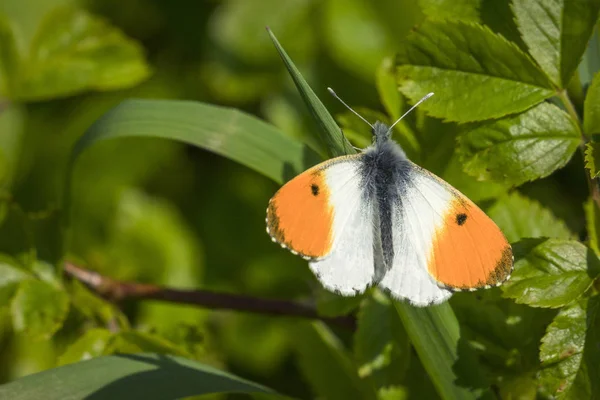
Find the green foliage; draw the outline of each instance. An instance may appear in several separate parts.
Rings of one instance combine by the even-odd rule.
[[[553,94],[552,87],[548,79],[527,56],[515,45],[481,25],[458,22],[439,21],[423,23],[408,37],[397,58],[399,80],[402,92],[414,103],[430,91],[439,94],[423,104],[422,109],[427,111],[431,116],[442,118],[447,121],[468,122],[500,117],[525,110]]]
[[[215,3],[95,0],[78,6],[67,0],[4,0],[0,8],[0,348],[0,397],[23,399],[46,397],[173,398],[225,392],[280,392],[269,397],[398,399],[519,398],[587,399],[599,396],[600,286],[600,206],[598,158],[600,63],[597,26],[600,1],[482,0],[318,1],[230,0]],[[357,297],[343,297],[320,288],[304,261],[271,244],[264,232],[264,208],[277,186],[324,158],[352,153],[371,144],[369,127],[325,92],[328,85],[370,122],[392,123],[427,92],[436,94],[397,124],[392,135],[412,161],[434,172],[480,205],[497,223],[513,246],[516,264],[511,279],[500,288],[455,294],[447,304],[421,309],[396,301],[373,287]],[[119,302],[131,286],[111,293],[111,278],[179,289],[201,289],[297,302],[312,308],[326,321],[357,322],[353,331],[327,323],[137,299]],[[90,289],[63,272],[65,259],[109,279]],[[246,381],[222,371],[232,370],[261,384]]]
[[[319,322],[302,324],[298,329],[298,340],[297,345],[299,366],[311,386],[318,393],[329,399],[346,399],[358,395],[367,399],[375,399],[376,395],[368,384],[360,379],[358,372],[348,352],[338,338],[323,324]]]
[[[578,398],[592,398],[598,389],[598,369],[596,361],[600,355],[600,350],[596,345],[600,339],[600,304],[597,297],[582,300],[562,309],[550,325],[540,347],[540,358],[542,365],[540,379],[551,394],[561,398],[573,399]]]
[[[377,388],[381,388],[403,383],[410,361],[410,342],[392,302],[380,292],[375,290],[371,296],[364,299],[357,316],[358,327],[354,337],[354,357],[359,366],[358,373],[363,378],[369,378]]]
[[[535,201],[525,197],[516,192],[499,198],[495,204],[487,210],[488,214],[501,229],[505,236],[511,243],[526,238],[552,237],[554,238],[571,239],[573,236],[564,222],[554,216],[551,211],[545,208]]]
[[[20,54],[13,50],[16,46],[10,42],[9,33],[4,34],[7,50],[3,57],[5,66],[5,79],[10,82],[10,88],[4,94],[15,100],[37,100],[69,95],[86,90],[110,90],[133,86],[147,78],[150,72],[145,61],[142,48],[135,42],[124,36],[120,31],[82,10],[67,8],[56,8],[47,14],[41,22],[32,40],[28,51]]]
[[[510,280],[503,286],[504,296],[515,299],[517,303],[527,304],[534,307],[546,307],[555,308],[564,306],[580,298],[590,287],[595,279],[600,276],[600,262],[592,251],[579,242],[555,239],[542,239],[540,240],[524,240],[514,245],[515,259],[515,269]]]
[[[543,0],[513,0],[513,9],[518,27],[530,53],[540,66],[558,87],[565,88],[568,84],[581,59],[597,20],[600,7],[600,2],[596,0],[577,2],[563,0],[551,3]]]
[[[69,299],[65,292],[49,283],[41,280],[26,280],[21,283],[11,302],[11,313],[15,330],[36,339],[49,339],[62,325],[67,316],[69,308]]]
[[[338,156],[355,153],[355,151],[344,136],[332,117],[319,99],[302,76],[276,38],[270,30],[267,30],[293,80],[305,103],[308,107],[311,114],[320,129],[320,137],[330,157]]]
[[[102,357],[80,363],[65,366],[49,371],[39,373],[0,387],[0,397],[21,400],[37,399],[41,396],[47,399],[84,398],[90,396],[97,396],[114,399],[142,398],[153,399],[186,397],[192,395],[234,391],[244,393],[270,393],[270,390],[237,377],[181,357],[139,354],[137,355],[122,355]]]
[[[479,22],[479,10],[481,0],[460,0],[456,1],[448,0],[418,0],[419,4],[425,14],[432,19],[447,19],[476,22]]]
[[[591,142],[593,143],[587,143],[586,145],[584,157],[585,162],[585,166],[589,173],[592,179],[598,178],[600,175],[600,171],[596,165],[596,161],[597,157],[600,161],[599,155],[600,147],[600,143]]]
[[[597,74],[592,81],[587,93],[584,103],[584,132],[590,137],[595,134],[600,133],[600,74]]]
[[[523,113],[467,128],[459,138],[459,153],[464,164],[465,171],[480,180],[489,179],[515,185],[547,176],[567,163],[577,148],[580,140],[575,124],[568,115],[552,105],[543,103]]]

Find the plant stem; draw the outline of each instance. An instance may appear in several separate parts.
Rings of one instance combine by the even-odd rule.
[[[568,113],[576,124],[576,125],[581,137],[579,148],[585,163],[585,156],[586,144],[588,143],[588,139],[583,131],[581,119],[576,110],[574,105],[568,95],[565,89],[561,91],[557,92],[557,94]],[[600,188],[596,180],[592,178],[589,172],[584,167],[584,172],[587,179],[589,192],[593,200],[596,204],[599,209],[600,207]]]
[[[354,316],[326,317],[320,316],[315,308],[309,305],[291,301],[261,298],[249,296],[215,292],[204,290],[182,290],[141,283],[118,281],[67,262],[64,267],[65,274],[83,283],[97,294],[116,302],[131,299],[148,299],[181,304],[195,305],[212,309],[222,309],[280,316],[286,316],[316,319],[351,330],[355,329],[356,323]]]

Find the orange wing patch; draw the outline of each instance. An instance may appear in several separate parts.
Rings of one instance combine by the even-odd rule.
[[[325,171],[322,165],[318,165],[304,172],[283,186],[270,201],[267,211],[267,231],[275,241],[288,248],[293,252],[310,259],[321,258],[330,252],[332,244],[333,207],[330,203],[330,194],[325,178]]]
[[[434,241],[428,261],[428,268],[431,275],[440,283],[451,289],[466,290],[499,285],[510,277],[513,264],[512,250],[505,237],[493,221],[480,209],[464,196],[453,200],[445,213],[443,224],[436,229]]]

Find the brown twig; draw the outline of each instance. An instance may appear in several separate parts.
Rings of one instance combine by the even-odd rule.
[[[280,316],[288,316],[322,320],[328,323],[349,329],[355,329],[356,322],[354,316],[328,317],[320,316],[314,307],[309,305],[291,301],[270,299],[241,295],[215,292],[204,290],[184,290],[162,287],[157,285],[118,281],[67,262],[64,268],[65,274],[83,283],[96,293],[115,302],[131,299],[149,299],[174,303],[195,305],[212,309],[222,309]]]

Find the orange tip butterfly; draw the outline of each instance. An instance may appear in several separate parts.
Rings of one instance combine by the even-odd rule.
[[[437,304],[448,299],[454,291],[487,288],[499,285],[510,277],[514,261],[511,247],[497,225],[469,199],[445,181],[410,161],[398,144],[391,139],[392,127],[433,93],[428,94],[389,127],[379,122],[372,125],[343,102],[329,87],[331,94],[372,127],[373,144],[356,155],[341,156],[316,165],[288,182],[271,198],[267,210],[267,230],[273,241],[308,260],[311,269],[326,289],[348,296],[363,292],[368,286],[375,284],[388,290],[394,297],[407,300],[416,307]]]

